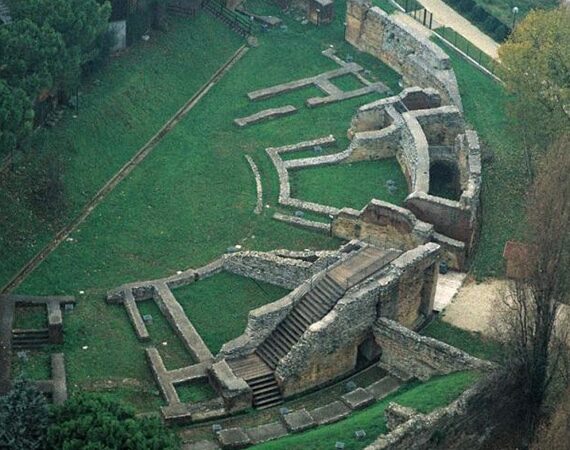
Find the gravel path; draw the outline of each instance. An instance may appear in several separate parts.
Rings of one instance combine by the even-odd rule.
[[[470,22],[441,0],[418,0],[426,9],[432,12],[434,21],[440,25],[450,27],[488,55],[494,59],[498,59],[498,51],[499,44],[481,31]]]
[[[492,323],[499,299],[506,288],[506,282],[503,280],[497,280],[493,279],[480,283],[471,282],[464,284],[457,294],[454,300],[445,310],[443,314],[442,320],[460,328],[470,331],[480,332],[488,336],[492,331]]]

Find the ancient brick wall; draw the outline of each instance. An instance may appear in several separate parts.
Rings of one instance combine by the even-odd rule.
[[[462,110],[462,105],[457,82],[448,57],[439,47],[413,30],[396,16],[389,15],[377,7],[373,7],[368,0],[349,0],[346,18],[346,40],[357,48],[377,57],[402,74],[409,85],[417,85],[425,87],[433,87],[442,93],[446,100]]]

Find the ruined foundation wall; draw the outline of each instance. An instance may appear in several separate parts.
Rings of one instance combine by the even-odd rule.
[[[462,111],[462,105],[456,78],[451,66],[450,59],[440,48],[425,37],[421,36],[396,16],[389,15],[377,7],[373,7],[368,0],[349,0],[347,9],[346,22],[346,40],[360,50],[371,54],[382,60],[403,75],[408,84],[434,88],[441,92],[447,102],[454,104]]]
[[[411,376],[425,381],[433,376],[466,370],[491,370],[494,366],[490,363],[474,357],[456,348],[435,339],[420,335],[396,322],[385,318],[379,318],[375,323],[373,330],[376,343],[382,348],[381,364],[389,371],[393,371],[397,373],[405,373]]]

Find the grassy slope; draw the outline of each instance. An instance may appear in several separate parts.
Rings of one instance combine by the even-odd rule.
[[[527,182],[522,147],[517,144],[516,139],[509,131],[506,115],[507,94],[502,87],[455,54],[452,50],[442,46],[449,53],[458,80],[463,102],[465,117],[478,133],[483,145],[495,156],[492,162],[484,162],[483,168],[482,213],[482,226],[480,239],[472,268],[477,277],[500,276],[504,273],[502,254],[505,242],[510,239],[517,238],[522,230],[524,213],[524,201]]]
[[[425,414],[450,403],[478,378],[478,373],[461,372],[445,376],[434,378],[423,384],[413,383],[404,387],[396,393],[362,411],[355,413],[348,418],[335,424],[320,427],[314,430],[287,437],[253,447],[260,450],[279,450],[283,449],[292,450],[321,450],[332,449],[337,441],[345,442],[345,450],[361,449],[371,444],[379,435],[387,432],[386,424],[383,412],[389,402],[393,401],[402,405],[412,407]],[[367,435],[363,440],[357,440],[354,436],[354,431],[364,429]]]
[[[475,0],[476,3],[481,5],[489,12],[494,15],[506,24],[511,26],[513,22],[513,15],[512,10],[513,6],[517,6],[519,8],[519,12],[517,16],[517,23],[533,9],[554,9],[559,3],[555,0],[513,0],[509,1],[499,0]]]
[[[170,32],[155,36],[148,42],[131,48],[128,53],[114,60],[100,75],[97,82],[84,87],[80,100],[80,114],[75,120],[69,111],[57,127],[39,131],[33,150],[34,154],[63,154],[65,171],[64,179],[67,207],[55,226],[68,222],[97,191],[198,89],[231,55],[242,42],[236,35],[207,15],[202,15],[195,20],[172,19]],[[0,221],[0,286],[4,283],[50,239],[54,229],[34,215],[22,195],[21,177],[3,174],[0,178],[0,208],[7,217],[22,218],[17,221]],[[23,172],[35,170],[28,165],[24,166],[16,165]],[[7,239],[15,234],[19,239]],[[18,230],[6,229],[16,226]]]
[[[278,287],[246,278],[231,273],[223,272],[212,277],[175,290],[174,294],[195,327],[212,353],[216,354],[224,343],[242,334],[245,328],[249,311],[263,305],[274,301],[286,295],[288,291]],[[220,321],[212,321],[216,317],[220,317]]]
[[[74,241],[64,243],[21,285],[20,292],[77,294],[80,289],[86,293],[79,296],[79,305],[66,321],[66,351],[68,375],[72,388],[88,388],[99,379],[136,378],[146,386],[153,386],[143,353],[143,347],[136,339],[122,307],[106,305],[101,299],[107,289],[129,281],[159,277],[190,266],[197,267],[219,256],[229,246],[240,242],[246,249],[297,248],[329,248],[338,246],[338,241],[271,220],[272,208],[259,217],[251,213],[255,204],[255,187],[253,177],[243,153],[251,153],[261,169],[264,186],[264,202],[275,206],[277,195],[277,176],[264,151],[266,146],[288,144],[333,133],[342,138],[357,106],[375,97],[360,98],[312,110],[303,107],[296,115],[242,129],[233,126],[233,118],[256,112],[279,99],[256,103],[249,102],[245,95],[249,91],[339,67],[319,52],[334,42],[342,56],[349,54],[396,90],[398,76],[373,58],[355,53],[343,42],[341,13],[335,26],[319,28],[291,22],[288,32],[277,30],[260,37],[260,47],[251,50],[165,139],[145,161],[92,214],[73,236]],[[154,392],[150,392],[149,401],[155,401]],[[132,393],[128,389],[124,396],[130,397]],[[177,359],[174,351],[172,364]]]
[[[421,332],[423,335],[434,338],[460,349],[476,357],[484,359],[496,361],[500,359],[501,355],[501,348],[498,342],[489,339],[476,332],[471,332],[458,328],[439,319],[437,319]]]

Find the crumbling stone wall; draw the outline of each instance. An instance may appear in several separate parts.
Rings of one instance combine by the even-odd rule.
[[[465,370],[489,370],[494,367],[491,363],[476,358],[456,348],[435,339],[422,336],[394,321],[386,318],[380,318],[374,323],[373,331],[376,342],[382,349],[381,363],[389,372],[404,373],[424,381],[435,375],[445,374]]]
[[[347,374],[353,370],[356,364],[357,350],[358,346],[365,338],[371,328],[376,316],[376,304],[378,300],[379,285],[371,281],[364,287],[349,291],[322,320],[311,325],[292,349],[280,362],[276,369],[276,377],[280,383],[283,395],[287,397],[320,385]]]
[[[513,417],[517,408],[513,401],[507,399],[517,399],[516,386],[504,380],[499,380],[496,374],[489,374],[465,392],[460,397],[445,408],[440,408],[427,415],[417,414],[387,434],[379,437],[375,442],[368,446],[365,450],[397,450],[476,449],[487,448],[486,444],[493,431],[499,427],[502,421]],[[504,401],[497,403],[498,392]]]
[[[377,7],[373,7],[369,0],[349,0],[347,10],[345,39],[360,50],[371,54],[382,60],[404,76],[404,81],[409,85],[416,85],[434,88],[441,92],[447,102],[452,103],[462,111],[462,105],[456,78],[451,66],[449,57],[436,45],[423,36],[420,36],[398,17],[394,15],[389,15]]]
[[[333,379],[341,377],[354,370],[359,347],[371,333],[378,314],[387,315],[392,319],[409,323],[414,323],[432,311],[437,273],[436,267],[439,260],[439,245],[429,243],[404,253],[364,282],[350,289],[323,319],[311,325],[287,355],[281,359],[276,369],[276,376],[286,397],[326,383]],[[402,309],[398,306],[403,300],[406,304],[406,308]]]

